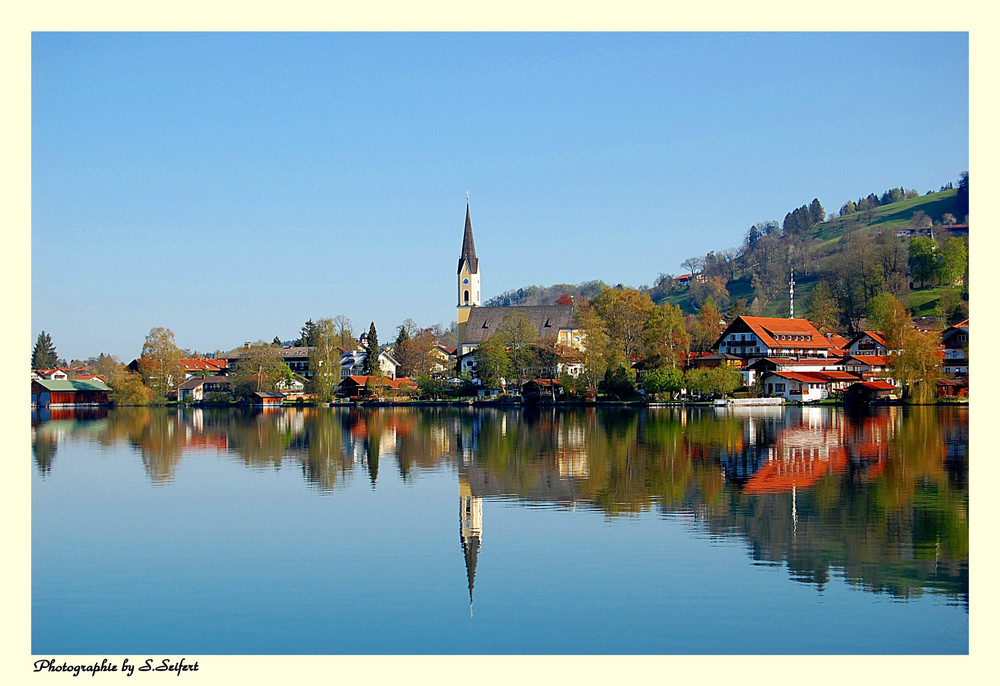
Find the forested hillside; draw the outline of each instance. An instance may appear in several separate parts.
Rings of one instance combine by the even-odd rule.
[[[680,306],[683,312],[694,315],[709,298],[730,320],[741,314],[789,316],[789,278],[794,268],[796,316],[808,316],[821,326],[851,334],[862,325],[870,298],[885,291],[899,298],[916,316],[938,317],[943,324],[968,316],[968,173],[963,171],[958,182],[924,194],[899,187],[850,200],[829,215],[817,198],[788,212],[781,223],[774,220],[757,223],[747,229],[741,244],[684,260],[685,274],[659,273],[651,287],[640,287],[658,304],[667,303]],[[507,292],[488,301],[486,305],[547,304],[594,299],[605,285],[601,280],[576,285],[532,286]]]

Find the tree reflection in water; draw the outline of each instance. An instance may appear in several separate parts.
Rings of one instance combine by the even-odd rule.
[[[59,467],[53,459],[61,440],[89,440],[107,446],[125,442],[137,450],[152,483],[170,485],[185,454],[209,450],[255,469],[280,469],[297,464],[307,484],[330,495],[347,483],[357,467],[376,489],[380,470],[395,467],[401,480],[410,484],[420,471],[457,470],[467,499],[494,497],[599,511],[609,518],[646,512],[689,515],[712,536],[746,539],[755,562],[787,565],[793,578],[823,588],[835,573],[860,588],[904,598],[928,591],[944,592],[968,606],[968,410],[963,407],[886,407],[859,414],[832,408],[763,408],[741,412],[711,408],[665,409],[514,409],[442,408],[315,408],[254,411],[225,408],[180,409],[134,408],[33,418],[33,460],[42,476]]]

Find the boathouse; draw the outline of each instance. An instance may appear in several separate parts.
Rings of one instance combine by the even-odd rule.
[[[109,396],[110,388],[101,381],[93,380],[59,380],[37,379],[31,381],[31,399],[32,405],[39,407],[65,406],[70,405],[105,405],[109,403]]]

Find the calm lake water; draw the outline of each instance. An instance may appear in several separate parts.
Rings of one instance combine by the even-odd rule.
[[[261,412],[222,409],[45,410],[32,415],[32,652],[36,654],[693,654],[968,653],[969,640],[968,409],[883,407],[864,414],[817,408],[685,409],[289,409]]]

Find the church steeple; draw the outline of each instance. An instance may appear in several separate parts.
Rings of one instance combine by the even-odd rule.
[[[467,199],[467,207],[462,247],[458,263],[458,323],[462,323],[468,319],[468,308],[481,306],[479,262],[475,249],[469,204]]]
[[[474,583],[479,550],[481,546],[482,534],[482,498],[473,496],[470,485],[464,475],[460,475],[460,539],[466,566],[470,604],[470,616],[472,616]]]
[[[470,207],[467,201],[467,210],[466,215],[462,249],[458,265],[458,273],[461,274],[464,263],[468,264],[469,274],[478,274],[479,261],[476,254],[472,229]]]

